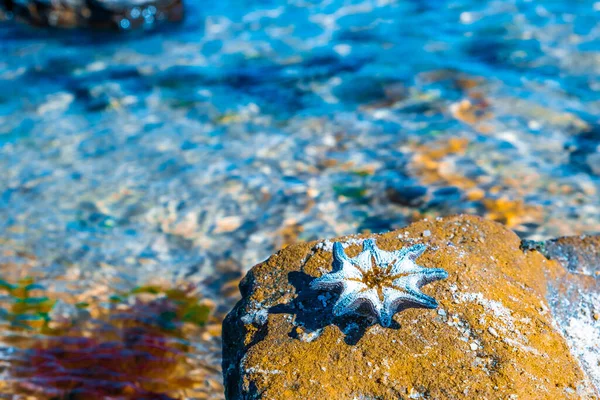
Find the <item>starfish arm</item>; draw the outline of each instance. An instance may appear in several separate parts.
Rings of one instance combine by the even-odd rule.
[[[447,271],[443,269],[439,268],[425,268],[418,274],[419,278],[416,284],[418,288],[419,287],[435,281],[445,279],[449,276]]]
[[[372,259],[373,253],[365,248],[367,241],[363,242],[363,250],[355,257],[351,259],[353,264],[359,269],[361,270],[363,274],[372,270]]]
[[[345,279],[355,279],[362,280],[363,276],[363,272],[358,267],[353,264],[349,262],[345,262],[342,267],[342,269],[341,273],[344,275]]]
[[[389,327],[391,324],[393,315],[395,314],[395,310],[394,303],[401,299],[403,297],[399,291],[388,288],[384,288],[383,292],[384,296],[384,302],[380,316],[380,324],[385,327]]]
[[[414,261],[427,249],[427,245],[423,244],[415,244],[415,245],[397,250],[393,252],[397,259],[406,258],[410,259]]]
[[[350,262],[350,260],[345,253],[341,242],[334,242],[333,245],[333,270],[337,271],[338,270],[342,269],[342,265],[346,262]]]
[[[414,261],[413,262],[425,252],[427,248],[427,245],[423,244],[416,244],[406,249],[406,257],[412,261]]]
[[[310,287],[313,289],[330,289],[339,286],[343,284],[345,279],[346,279],[342,271],[340,271],[333,273],[329,273],[317,278],[310,282]]]
[[[427,308],[434,309],[438,307],[437,301],[432,297],[426,295],[417,289],[411,288],[410,287],[405,289],[409,297],[410,301],[422,307]]]
[[[405,249],[401,250],[398,252],[395,264],[392,267],[390,273],[394,275],[403,273],[408,272],[416,268],[420,268],[415,264],[415,260],[422,255],[427,248],[427,246],[423,244],[417,244]]]
[[[366,302],[372,315],[375,315],[380,322],[381,320],[381,313],[383,308],[383,304],[379,297],[378,293],[376,289],[369,289],[361,293],[361,304]]]
[[[366,286],[360,282],[350,281],[346,281],[344,284],[344,288],[339,298],[335,304],[332,311],[335,316],[340,316],[355,311],[361,303],[359,300],[363,295],[362,288],[363,290]]]
[[[348,258],[344,251],[343,245],[339,242],[335,242],[333,245],[333,271],[342,273],[346,279],[350,278],[355,279],[362,279],[363,275],[361,269],[354,264],[352,259]]]
[[[437,308],[437,302],[433,298],[422,293],[419,289],[423,286],[434,281],[444,279],[448,277],[448,274],[445,270],[436,268],[422,268],[418,271],[407,276],[404,276],[393,281],[393,286],[409,294],[416,299],[416,303],[429,308]]]
[[[393,285],[402,287],[405,286],[410,286],[415,288],[419,288],[425,285],[438,280],[445,279],[448,277],[448,273],[444,269],[438,268],[424,268],[420,267],[417,269],[410,270],[404,272],[404,276],[393,281]]]
[[[361,265],[362,267],[364,262],[364,268],[368,268],[368,270],[372,270],[372,262],[371,258],[374,258],[376,265],[381,265],[381,251],[377,248],[373,239],[368,239],[363,242],[363,251],[359,254],[358,258],[362,261]]]
[[[378,266],[386,266],[393,263],[397,260],[402,257],[401,251],[385,251],[380,249],[375,246],[375,247],[372,251],[376,254],[375,259]]]
[[[365,268],[372,269],[372,264],[371,259],[374,259],[375,265],[380,266],[385,266],[389,264],[398,258],[397,252],[390,252],[379,249],[376,245],[374,239],[368,239],[363,242],[363,250],[359,256],[361,259],[361,266],[365,263]]]
[[[389,327],[392,321],[392,317],[396,314],[403,305],[407,303],[413,303],[411,296],[402,290],[387,287],[383,289],[384,299],[380,321],[381,325],[385,327]]]

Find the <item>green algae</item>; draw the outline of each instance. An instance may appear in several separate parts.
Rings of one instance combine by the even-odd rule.
[[[43,285],[37,284],[31,276],[20,280],[15,284],[9,282],[5,280],[0,279],[0,293],[7,295],[9,304],[6,308],[0,307],[0,318],[9,323],[12,328],[17,329],[38,330],[43,333],[49,333],[50,330],[48,324],[50,320],[49,314],[56,301],[45,295],[34,294],[33,292],[46,291]]]

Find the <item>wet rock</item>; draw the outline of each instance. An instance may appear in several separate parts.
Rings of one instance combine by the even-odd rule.
[[[84,28],[130,30],[140,28],[152,28],[163,22],[178,22],[182,20],[184,12],[182,0],[59,0],[55,1],[33,0],[22,1],[8,0],[0,0],[0,9],[3,9],[5,17],[12,17],[36,26],[45,26],[61,28]]]
[[[563,237],[540,242],[527,241],[523,241],[522,247],[525,249],[534,249],[539,251],[550,259],[556,260],[570,272],[589,275],[600,275],[600,236],[592,236],[583,235],[572,237]]]
[[[461,201],[463,197],[463,192],[459,188],[452,186],[447,187],[443,187],[438,189],[433,193],[432,198],[428,204],[428,208],[436,208],[451,207]]]
[[[600,236],[583,236],[566,237],[540,242],[523,242],[523,248],[537,249],[550,259],[559,263],[564,268],[556,275],[551,276],[548,285],[548,300],[553,315],[569,345],[572,353],[576,355],[587,373],[597,388],[600,388],[600,321]]]
[[[394,185],[387,188],[386,193],[388,197],[391,202],[405,206],[419,206],[424,204],[426,200],[427,188],[423,186],[413,185]]]
[[[358,231],[365,232],[369,232],[378,233],[385,232],[391,230],[394,222],[384,216],[371,216],[364,219],[358,227]]]
[[[439,302],[438,310],[410,308],[396,314],[390,328],[384,328],[358,316],[333,316],[332,307],[339,297],[339,292],[314,292],[308,286],[313,279],[331,270],[333,241],[300,243],[285,248],[251,270],[239,285],[243,298],[226,318],[223,327],[223,367],[227,399],[295,399],[318,398],[337,399],[360,398],[396,399],[419,398],[597,398],[597,389],[563,336],[550,313],[548,282],[565,273],[563,267],[536,251],[522,251],[518,236],[501,225],[475,217],[460,216],[415,223],[404,229],[379,235],[366,235],[334,239],[345,244],[347,256],[354,257],[360,252],[363,239],[373,238],[381,249],[391,251],[419,243],[428,244],[428,250],[417,259],[418,264],[428,268],[444,268],[449,274],[449,278],[425,286],[422,291]]]
[[[600,126],[594,125],[575,136],[571,142],[567,143],[566,148],[570,153],[570,163],[575,166],[584,171],[591,174],[600,175]]]

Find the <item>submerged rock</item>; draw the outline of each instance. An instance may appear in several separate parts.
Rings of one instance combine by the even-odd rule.
[[[570,163],[587,173],[598,175],[600,176],[600,126],[596,125],[592,125],[575,136],[572,139],[565,147],[570,153]]]
[[[35,0],[20,1],[10,0],[0,0],[0,8],[4,10],[4,14],[37,26],[47,26],[61,28],[83,28],[128,30],[139,28],[151,28],[164,21],[177,22],[182,21],[184,12],[182,0],[59,0],[55,1]]]
[[[393,185],[387,188],[386,193],[391,202],[405,206],[419,206],[423,205],[426,201],[426,196],[428,191],[426,186],[419,186]]]
[[[339,296],[339,291],[314,291],[309,287],[313,280],[331,271],[333,242],[329,240],[291,245],[253,268],[239,285],[243,298],[226,318],[223,327],[223,367],[227,399],[290,399],[325,398],[329,399],[486,398],[597,398],[598,392],[592,381],[593,375],[582,369],[578,355],[561,334],[562,328],[554,320],[548,298],[553,294],[551,283],[565,277],[565,269],[558,263],[547,259],[537,251],[522,251],[518,236],[501,225],[475,217],[461,216],[415,223],[404,229],[379,235],[364,235],[334,239],[343,244],[348,257],[357,257],[365,239],[373,239],[383,251],[395,251],[421,243],[429,247],[416,261],[425,268],[442,268],[448,272],[448,278],[423,287],[423,292],[436,300],[440,306],[436,309],[410,308],[395,314],[389,329],[360,314],[336,315],[331,311]]]

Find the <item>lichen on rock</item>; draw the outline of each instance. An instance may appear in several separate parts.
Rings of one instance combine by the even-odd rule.
[[[330,271],[333,259],[331,241],[299,243],[285,248],[251,270],[240,285],[243,298],[226,318],[223,328],[223,367],[227,399],[290,399],[325,398],[329,399],[374,398],[382,399],[435,398],[463,399],[468,398],[597,398],[598,392],[569,347],[551,313],[547,298],[548,281],[564,273],[560,264],[547,259],[537,251],[522,251],[518,236],[499,224],[468,215],[418,222],[404,229],[379,235],[366,235],[332,240],[352,243],[345,250],[348,257],[358,256],[364,239],[375,239],[379,249],[392,251],[417,244],[425,244],[436,251],[425,252],[419,259],[421,265],[447,270],[449,277],[445,280],[431,283],[422,290],[437,300],[439,309],[408,309],[396,314],[390,327],[375,325],[355,315],[336,315],[331,311],[339,293],[312,290],[309,282]]]

